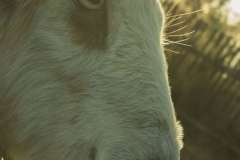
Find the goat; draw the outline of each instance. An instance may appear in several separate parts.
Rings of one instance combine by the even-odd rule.
[[[167,65],[162,44],[163,40],[164,20],[164,14],[160,0],[0,0],[0,138],[1,156],[13,160],[161,160],[179,160],[182,146],[182,128],[176,119],[175,113],[171,97],[167,72]]]

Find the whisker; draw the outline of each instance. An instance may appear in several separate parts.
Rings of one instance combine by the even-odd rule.
[[[175,51],[165,48],[164,49],[164,50],[172,52],[178,54],[180,54],[180,52]]]
[[[178,0],[166,13],[167,16],[172,10],[180,1],[181,0]]]
[[[185,43],[180,43],[176,41],[176,42],[168,40],[170,41],[167,41],[171,43],[169,44],[178,44],[184,46],[194,47],[192,45],[184,44]]]
[[[176,41],[174,42],[183,42],[189,39],[190,38],[187,38],[182,40]]]
[[[187,27],[188,25],[185,26],[176,30],[172,32],[166,33],[166,35],[168,35],[179,31]]]
[[[168,16],[170,17],[183,16],[195,13],[203,11],[203,9],[201,9],[199,10],[187,13],[175,15],[173,16]]]
[[[176,43],[187,41],[189,38],[185,38],[185,39],[177,41],[174,41]],[[169,41],[167,38],[164,43],[169,44],[172,42],[172,41]],[[167,42],[171,42],[169,43],[167,43]]]
[[[184,21],[174,24],[166,26],[168,28],[175,26],[176,26],[185,22],[185,19]]]
[[[194,31],[187,33],[183,34],[169,35],[166,36],[168,37],[173,37],[186,36],[191,34],[195,32],[196,31]]]
[[[171,15],[165,17],[166,21],[167,20],[173,17],[175,17],[173,19],[177,18],[178,19],[182,17],[180,14],[180,16],[176,15],[170,16]]]
[[[171,26],[171,23],[181,18],[182,17],[176,17],[178,18],[174,18],[165,24],[167,28],[170,24]]]
[[[175,33],[180,31],[182,32],[186,27],[187,29],[188,25],[186,25],[182,27],[181,26],[181,24],[184,24],[185,20],[180,20],[182,17],[188,15],[196,13],[203,11],[203,9],[198,10],[186,13],[174,15],[171,15],[170,13],[176,6],[180,1],[181,0],[178,0],[166,13],[166,20],[165,27],[164,31],[171,27],[180,25],[179,26],[182,28],[180,28],[174,31],[171,31],[168,33],[165,32],[164,34],[164,38],[167,38],[162,41],[162,45],[167,46],[173,44],[177,44],[183,46],[193,47],[193,46],[188,44],[182,43],[188,40],[190,38],[185,38],[187,37],[191,34],[195,32],[195,29],[194,31],[182,34],[177,34]],[[184,37],[185,39],[174,41],[170,41],[172,40],[166,39],[169,37]],[[179,52],[174,51],[164,47],[165,50],[175,53],[179,54]],[[173,34],[174,32],[175,34]],[[179,22],[180,21],[182,22]]]

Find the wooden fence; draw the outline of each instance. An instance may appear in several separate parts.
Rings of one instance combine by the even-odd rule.
[[[196,32],[191,35],[191,40],[186,43],[194,47],[176,46],[179,44],[173,44],[169,48],[174,51],[179,51],[182,53],[178,54],[167,51],[167,58],[168,56],[170,74],[176,74],[173,72],[178,72],[180,71],[179,67],[183,67],[181,71],[182,76],[197,76],[193,74],[199,75],[201,72],[201,80],[199,80],[200,91],[194,100],[196,103],[197,99],[196,98],[204,100],[204,104],[203,102],[196,104],[201,106],[206,109],[214,109],[218,110],[218,113],[223,113],[228,116],[229,120],[240,123],[240,46],[236,45],[236,40],[222,32],[217,30],[211,29],[207,23],[200,19],[196,18],[196,14],[192,14],[192,15],[188,17],[184,17],[185,21],[190,22],[188,25],[187,30],[196,30]],[[180,12],[176,6],[172,14],[173,15]],[[178,38],[173,40],[175,41],[182,40]],[[190,32],[185,30],[184,32]],[[170,30],[175,30],[176,28]]]
[[[192,14],[181,18],[185,20],[188,26],[175,34],[176,35],[168,38],[172,41],[179,41],[184,38],[184,36],[180,37],[176,34],[188,33],[194,30],[196,31],[188,37],[191,39],[184,43],[193,46],[191,47],[174,44],[167,46],[166,54],[169,65],[169,70],[170,84],[172,87],[172,93],[173,99],[177,112],[184,113],[190,116],[191,120],[197,121],[211,129],[211,131],[227,137],[228,141],[235,142],[236,147],[240,148],[240,144],[235,141],[240,142],[240,59],[240,47],[236,40],[224,32],[214,28],[208,23],[195,14]],[[178,5],[173,9],[171,11],[171,15],[177,15],[184,12]],[[166,32],[172,32],[184,26],[179,25],[175,27],[169,27]],[[166,1],[164,5],[165,10],[169,10],[174,4]],[[168,50],[181,52],[179,55]],[[177,20],[174,23],[182,22]]]

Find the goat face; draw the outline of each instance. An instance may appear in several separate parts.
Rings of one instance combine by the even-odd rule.
[[[181,146],[181,128],[176,120],[173,105],[171,100],[167,74],[167,65],[161,44],[163,34],[164,16],[161,5],[159,0],[0,0],[0,115],[0,144],[7,155],[16,160],[94,160],[178,160]]]

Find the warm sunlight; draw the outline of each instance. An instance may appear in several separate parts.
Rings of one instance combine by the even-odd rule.
[[[229,8],[234,12],[238,12],[240,15],[240,1],[238,0],[231,0],[227,5],[228,9]]]
[[[238,0],[229,0],[231,1],[227,4],[227,8],[228,8],[230,12],[229,13],[229,19],[230,21],[228,22],[233,23],[234,23],[238,21],[240,21],[240,1]]]

